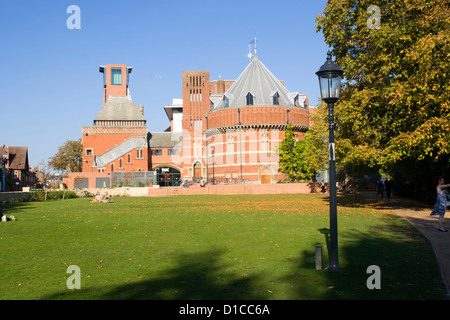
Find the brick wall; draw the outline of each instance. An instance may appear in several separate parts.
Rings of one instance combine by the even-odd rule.
[[[85,134],[82,136],[83,152],[83,172],[98,172],[99,168],[93,167],[94,154],[97,156],[101,155],[112,148],[126,140],[134,136],[142,136],[142,134]],[[142,148],[142,157],[138,159],[138,153],[136,148],[112,162],[114,171],[149,171],[150,167],[149,165],[150,161],[149,148]],[[111,163],[104,167],[104,172],[111,172]],[[88,149],[91,150],[91,155],[86,154]],[[122,159],[122,166],[120,166],[120,159]],[[128,159],[128,154],[130,154],[130,159]]]
[[[204,187],[195,186],[186,188],[182,187],[176,188],[148,188],[148,196],[162,196],[185,195],[199,195],[208,194],[212,195],[217,194],[307,194],[320,192],[320,188],[317,184],[299,183],[291,184],[270,184],[266,185],[258,184],[220,185],[208,185]]]

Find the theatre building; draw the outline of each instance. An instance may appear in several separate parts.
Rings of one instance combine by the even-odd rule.
[[[179,186],[181,180],[198,182],[203,178],[210,183],[274,183],[286,177],[278,171],[278,150],[288,125],[292,125],[297,139],[302,140],[310,124],[309,119],[308,96],[295,92],[291,92],[272,73],[255,54],[243,72],[234,80],[210,80],[209,71],[182,71],[181,76],[182,88],[181,97],[164,107],[168,120],[168,128],[163,132],[154,132],[146,126],[143,105],[136,106],[129,94],[130,75],[133,68],[123,65],[112,65],[100,66],[100,71],[103,75],[102,106],[91,126],[82,127],[83,159],[83,172],[69,174],[69,187],[97,187],[114,185],[118,182],[113,178],[136,177],[145,173],[155,175],[150,183],[166,187]]]

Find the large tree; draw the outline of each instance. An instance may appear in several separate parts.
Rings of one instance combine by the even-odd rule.
[[[81,139],[77,140],[72,140],[66,141],[63,145],[58,148],[58,152],[53,156],[50,159],[48,163],[49,166],[54,169],[65,173],[70,172],[78,172],[82,171],[82,144]]]
[[[348,162],[356,161],[378,166],[385,171],[411,173],[411,169],[429,167],[444,172],[449,170],[450,138],[450,83],[449,79],[450,65],[450,7],[447,1],[423,0],[328,0],[323,13],[317,19],[317,31],[322,31],[336,61],[344,71],[345,80],[340,101],[336,105],[335,112],[339,119],[339,130],[337,134],[337,148],[341,161]],[[424,176],[416,175],[410,179],[417,184],[423,182]]]
[[[328,126],[328,113],[326,105],[322,102],[321,102],[310,116],[310,120],[312,124],[305,136],[306,147],[305,154],[305,159],[308,166],[308,170],[311,172],[325,172],[328,168],[329,155],[328,150],[328,141],[329,137]]]
[[[279,167],[281,172],[287,174],[289,180],[293,182],[295,181],[310,180],[312,175],[307,164],[307,161],[305,157],[306,146],[306,142],[304,140],[298,141],[294,138],[293,128],[290,124],[285,132],[285,137],[282,142],[279,149]]]

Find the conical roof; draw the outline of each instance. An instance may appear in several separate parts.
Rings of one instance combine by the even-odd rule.
[[[284,86],[260,60],[256,54],[253,59],[233,84],[224,95],[223,101],[216,106],[216,109],[227,107],[236,107],[248,105],[247,100],[247,95],[250,93],[253,97],[252,105],[274,105],[274,95],[278,94],[278,101],[277,105],[284,106],[294,106],[294,98],[299,94],[296,92],[291,94]]]

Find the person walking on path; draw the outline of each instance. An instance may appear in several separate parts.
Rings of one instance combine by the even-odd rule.
[[[433,216],[439,215],[438,224],[438,230],[443,232],[447,232],[449,230],[444,229],[442,225],[443,219],[446,211],[447,203],[447,196],[448,194],[446,188],[450,187],[450,184],[445,185],[443,177],[439,177],[438,180],[436,189],[437,193],[437,199],[432,211],[430,215]]]

